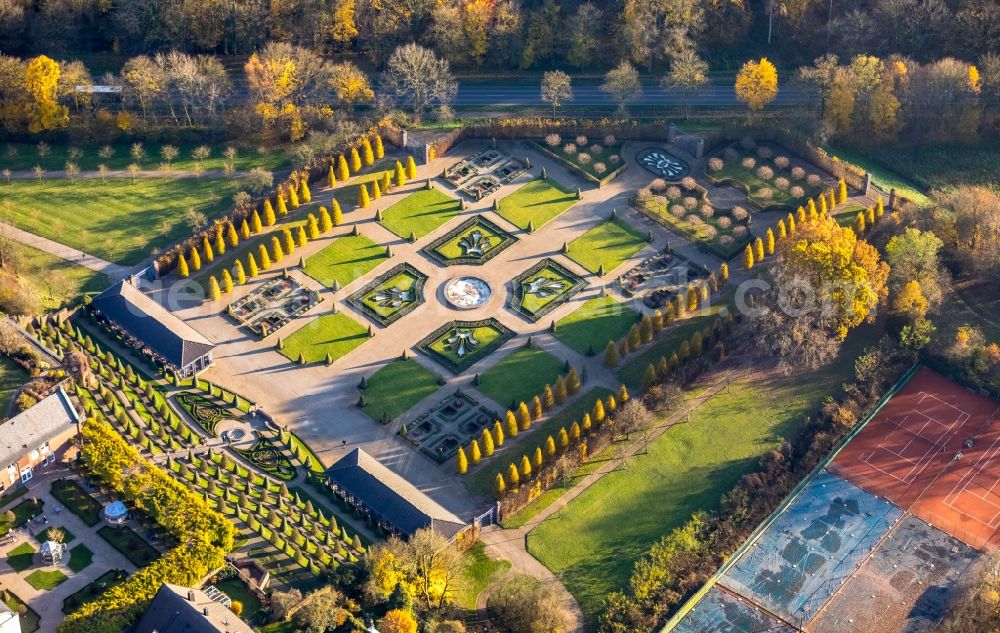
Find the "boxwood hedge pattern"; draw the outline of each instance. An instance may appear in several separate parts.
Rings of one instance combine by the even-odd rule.
[[[494,351],[515,336],[514,332],[494,318],[490,317],[484,320],[472,321],[455,320],[444,324],[417,343],[416,349],[428,356],[445,367],[454,374],[459,374]],[[474,350],[460,357],[455,354],[447,354],[435,349],[435,344],[441,345],[455,330],[468,330],[474,333],[478,329],[481,333],[488,333],[492,335],[491,340],[476,346]]]
[[[433,241],[421,250],[432,259],[445,266],[460,265],[480,265],[484,264],[515,243],[518,239],[484,216],[479,215],[466,220],[444,235]],[[450,257],[441,251],[444,246],[464,236],[471,234],[476,227],[484,228],[486,233],[498,237],[500,241],[492,246],[481,255],[466,255],[455,257]]]
[[[585,280],[558,262],[550,258],[546,258],[539,261],[516,277],[511,282],[513,289],[511,296],[510,309],[516,313],[533,322],[537,321],[564,303],[588,284]],[[534,310],[525,305],[525,284],[541,274],[545,270],[552,271],[555,275],[568,281],[568,285],[563,288],[542,305]]]
[[[387,326],[409,313],[424,303],[423,288],[428,276],[418,270],[408,263],[401,263],[380,275],[347,298],[348,303],[357,308],[361,313],[382,326]],[[400,275],[406,275],[412,277],[413,281],[414,300],[384,315],[380,314],[364,300],[379,289],[387,289],[387,282]]]

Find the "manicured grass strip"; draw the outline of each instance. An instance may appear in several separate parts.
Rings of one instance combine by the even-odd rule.
[[[116,527],[106,526],[96,532],[137,567],[143,567],[159,557],[159,552],[150,545],[129,527],[125,526]]]
[[[63,602],[62,612],[67,615],[72,613],[85,603],[97,598],[111,588],[120,584],[126,580],[129,575],[123,570],[109,570],[79,591],[67,597]]]
[[[605,272],[611,272],[641,250],[647,245],[646,236],[637,230],[617,219],[605,222],[591,229],[570,243],[568,250],[568,256],[592,273],[597,273],[603,265]]]
[[[535,395],[540,395],[546,384],[553,385],[556,379],[563,370],[563,363],[552,355],[536,347],[520,349],[507,356],[487,371],[481,375],[478,390],[503,406],[510,406],[511,401],[515,402],[528,401]]]
[[[6,507],[13,503],[16,500],[28,493],[30,491],[26,486],[22,485],[0,498],[0,506]],[[1,358],[7,358],[5,357],[0,357]]]
[[[0,515],[0,533],[4,533],[11,529],[20,527],[26,523],[36,515],[41,513],[44,507],[44,502],[40,500],[25,499],[19,503],[7,512],[13,512],[14,516],[13,522],[9,522],[6,517],[6,512]]]
[[[57,570],[37,570],[26,576],[25,581],[35,589],[41,591],[47,591],[53,589],[69,579],[65,574]]]
[[[82,543],[72,548],[69,552],[70,556],[68,566],[73,572],[78,573],[90,565],[93,561],[93,553],[86,545]]]
[[[33,633],[40,628],[40,616],[15,594],[8,590],[3,590],[2,594],[4,603],[15,613],[19,614],[20,633]]]
[[[454,598],[457,606],[470,612],[475,610],[477,597],[488,585],[511,567],[510,561],[492,559],[485,553],[485,545],[479,540],[472,547],[463,554],[459,571],[461,582],[457,583],[459,587]]]
[[[574,421],[580,422],[584,413],[590,412],[598,398],[604,399],[613,392],[603,387],[595,387],[586,391],[569,404],[541,423],[535,422],[529,430],[519,434],[517,438],[506,437],[502,452],[486,460],[482,466],[469,474],[464,480],[468,490],[474,494],[484,496],[492,496],[497,472],[506,472],[509,463],[519,463],[522,455],[532,455],[536,447],[543,447],[549,434],[555,439],[560,429],[565,426],[568,430]]]
[[[62,526],[51,526],[43,529],[33,536],[38,543],[45,543],[48,539],[48,530],[52,528],[62,529],[63,535],[62,543],[68,543],[76,539],[75,535],[68,529]]]
[[[651,443],[647,454],[636,455],[627,466],[609,473],[528,535],[528,551],[559,576],[579,602],[589,623],[595,623],[605,596],[626,585],[635,562],[656,540],[687,521],[694,512],[717,509],[721,497],[745,474],[756,469],[760,457],[800,428],[805,416],[853,375],[853,362],[866,335],[857,331],[854,343],[848,342],[837,361],[823,369],[772,378],[740,379],[692,413],[688,422],[672,427]]]
[[[44,157],[39,155],[37,145],[33,143],[4,143],[4,152],[0,156],[0,166],[13,170],[27,171],[38,165],[49,171],[62,171],[69,160],[68,151],[71,145],[51,143]],[[135,161],[131,154],[131,142],[111,143],[112,154],[104,158],[98,153],[105,144],[76,144],[72,146],[82,153],[75,161],[82,171],[96,171],[99,165],[104,164],[110,170],[124,170]],[[273,170],[288,166],[290,162],[290,153],[287,145],[256,148],[238,147],[236,155],[232,160],[236,171],[245,171],[258,166]],[[198,162],[192,155],[193,150],[202,143],[173,144],[179,151],[178,157],[171,162],[171,170],[178,172],[188,172],[193,170]],[[229,159],[225,156],[226,144],[209,145],[209,155],[200,162],[204,170],[222,170]],[[145,143],[143,148],[146,155],[138,162],[143,170],[159,169],[162,158],[160,151],[163,144]],[[10,155],[11,147],[14,153]]]
[[[86,492],[75,480],[58,480],[52,483],[51,491],[53,496],[89,526],[97,525],[101,520],[101,504]]]
[[[618,370],[619,379],[624,383],[630,386],[641,385],[643,374],[650,363],[656,366],[661,356],[669,357],[680,345],[684,340],[688,340],[697,330],[711,325],[719,315],[720,310],[728,305],[723,301],[699,313],[691,315],[663,333],[660,338],[656,340],[636,354],[626,357],[625,362]]]
[[[25,542],[11,550],[7,556],[7,563],[14,571],[19,572],[23,571],[32,566],[36,551],[30,543]]]
[[[43,307],[53,309],[79,298],[81,294],[98,293],[109,285],[108,276],[26,245],[11,241],[7,244],[17,261],[17,276],[30,280],[39,291],[39,298]]]
[[[375,420],[381,420],[383,416],[389,420],[394,419],[437,390],[439,386],[437,376],[412,359],[393,361],[378,371],[367,380],[368,388],[362,391],[366,404],[361,410]]]
[[[568,315],[557,321],[555,336],[572,348],[582,354],[597,354],[602,353],[609,340],[617,340],[627,334],[632,325],[638,322],[638,313],[627,305],[608,296],[592,298]]]
[[[348,235],[335,239],[332,243],[306,260],[304,271],[327,287],[333,287],[335,283],[343,287],[369,272],[386,260],[385,249],[367,237],[360,234],[356,236]]]
[[[499,215],[522,229],[527,229],[530,222],[536,230],[541,227],[568,209],[576,203],[576,195],[552,179],[544,180],[538,179],[528,183],[500,201]]]
[[[459,201],[448,196],[439,190],[432,188],[417,191],[397,202],[384,211],[381,224],[400,237],[406,238],[412,234],[419,238],[433,231],[459,213],[460,205]]]
[[[0,407],[2,407],[2,411],[6,412],[8,405],[13,397],[20,387],[27,383],[30,377],[24,369],[10,358],[6,356],[0,356]],[[5,496],[4,501],[8,501]],[[0,419],[3,419],[1,414]]]
[[[247,620],[261,609],[262,603],[252,591],[238,578],[232,577],[214,584],[218,589],[235,601],[239,601],[243,606],[243,617]]]
[[[347,354],[370,338],[366,328],[342,313],[321,315],[293,333],[285,342],[281,353],[292,361],[298,361],[301,354],[308,363],[322,362],[329,356],[333,361]]]
[[[9,217],[17,227],[60,242],[118,264],[131,265],[139,263],[155,249],[163,249],[191,232],[185,217],[185,209],[193,208],[211,218],[230,206],[232,196],[239,188],[239,180],[163,179],[111,180],[102,184],[100,179],[60,180],[17,180],[0,187],[0,205],[9,202]]]

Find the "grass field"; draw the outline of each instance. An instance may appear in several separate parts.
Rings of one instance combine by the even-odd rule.
[[[873,333],[855,332],[836,362],[821,370],[781,376],[742,378],[695,410],[687,423],[672,427],[651,443],[647,453],[636,456],[626,467],[611,472],[528,535],[528,550],[556,573],[579,601],[589,623],[594,623],[605,595],[626,585],[634,563],[660,537],[686,521],[695,511],[716,509],[720,499],[744,474],[754,469],[760,456],[797,429],[806,415],[853,375],[853,360]]]
[[[70,530],[62,526],[50,525],[51,526],[41,529],[34,537],[39,544],[46,542],[48,539],[48,530],[54,528],[61,529],[63,532],[63,538],[62,542],[65,544],[72,542],[76,537]]]
[[[497,471],[506,471],[508,464],[520,460],[522,455],[532,455],[536,447],[543,447],[549,434],[555,438],[562,427],[569,428],[574,421],[579,422],[585,413],[590,411],[598,398],[604,399],[613,392],[603,387],[595,387],[585,391],[570,403],[539,423],[533,423],[531,429],[521,433],[515,438],[507,437],[503,449],[492,458],[486,459],[481,467],[469,473],[464,482],[468,490],[474,494],[484,496],[490,496],[494,488]]]
[[[383,211],[382,225],[398,236],[406,238],[412,234],[419,238],[433,231],[459,213],[459,201],[448,196],[439,190],[434,188],[417,190]]]
[[[215,586],[233,600],[243,603],[243,615],[244,619],[251,619],[262,607],[261,601],[257,597],[247,586],[247,585],[238,578],[233,577],[216,583]]]
[[[132,265],[140,262],[156,248],[163,248],[192,231],[185,219],[185,210],[193,208],[212,218],[230,206],[232,196],[239,188],[239,180],[184,179],[138,179],[134,185],[129,179],[108,180],[104,185],[98,180],[22,180],[0,185],[0,209],[17,227],[122,265]]]
[[[876,158],[863,153],[839,146],[832,145],[827,148],[830,152],[832,157],[839,158],[854,164],[868,171],[876,184],[886,190],[895,189],[902,195],[921,205],[928,203],[929,199],[921,187],[898,170],[903,167],[893,159],[888,159],[884,157]]]
[[[143,567],[159,557],[159,553],[132,529],[125,526],[119,527],[104,526],[96,532],[137,567]]]
[[[40,628],[40,616],[26,603],[16,595],[8,590],[5,593],[4,603],[14,612],[19,614],[20,633],[33,633]]]
[[[874,182],[887,190],[893,186],[905,196],[913,198],[920,203],[926,202],[925,192],[936,188],[945,189],[961,185],[984,186],[1000,192],[1000,181],[997,177],[997,165],[1000,161],[1000,148],[996,144],[985,141],[981,144],[947,143],[910,146],[891,145],[883,148],[876,145],[862,149],[834,146],[830,148],[831,152],[872,172]]]
[[[638,313],[627,305],[619,302],[609,296],[602,296],[591,299],[568,315],[557,321],[555,336],[572,348],[582,354],[601,353],[609,340],[616,340],[627,334],[632,325],[638,321]]]
[[[369,336],[366,328],[342,313],[321,315],[295,332],[285,340],[281,353],[292,361],[297,361],[301,354],[308,363],[323,362],[328,355],[335,360],[347,354],[368,340]]]
[[[552,355],[536,347],[522,348],[507,356],[487,371],[481,375],[478,390],[503,406],[510,406],[510,402],[528,402],[533,396],[541,394],[546,384],[553,385],[556,379],[563,370],[563,363]]]
[[[334,282],[343,287],[369,272],[387,259],[384,248],[360,233],[356,236],[348,235],[336,239],[329,245],[306,260],[304,271],[327,287],[333,287]]]
[[[591,229],[568,244],[568,256],[592,273],[597,273],[602,266],[608,274],[641,250],[647,245],[646,236],[634,228],[619,220],[610,220]]]
[[[28,373],[19,365],[7,356],[0,356],[0,419],[5,419],[7,408],[17,390],[28,381],[29,377]]]
[[[57,499],[67,508],[75,514],[89,526],[94,526],[101,521],[101,504],[86,492],[76,481],[60,479],[53,482],[51,489],[52,495]]]
[[[551,179],[545,180],[538,179],[528,183],[500,201],[498,214],[522,229],[527,229],[530,221],[537,230],[577,202],[575,194]]]
[[[69,579],[65,574],[57,570],[43,570],[39,569],[25,577],[25,581],[35,589],[41,591],[47,591],[53,589]]]
[[[383,414],[391,421],[431,394],[438,390],[437,376],[412,359],[393,361],[375,373],[368,381],[368,388],[363,391],[367,405],[361,410],[377,421],[383,418]]]
[[[44,500],[38,500],[36,502],[31,499],[24,499],[8,511],[14,512],[14,519],[13,523],[9,523],[3,515],[0,515],[0,533],[4,533],[10,529],[20,527],[25,524],[35,516],[41,513],[44,507]]]
[[[496,579],[509,569],[511,565],[509,561],[491,559],[485,552],[485,545],[479,540],[462,556],[458,586],[454,596],[454,602],[457,606],[470,612],[475,610],[477,597],[489,583]]]
[[[7,563],[14,571],[19,572],[23,571],[32,566],[34,560],[34,556],[37,550],[29,543],[25,542],[10,550],[7,555]]]
[[[10,242],[16,264],[13,269],[18,276],[28,279],[38,289],[43,309],[56,309],[79,298],[82,294],[99,292],[106,288],[109,282],[107,276],[26,245],[15,242]]]
[[[125,170],[132,162],[138,162],[143,170],[158,169],[163,160],[160,152],[161,144],[143,143],[144,157],[137,161],[131,154],[132,143],[111,143],[112,153],[111,157],[100,157],[99,152],[102,145],[80,145],[50,144],[49,151],[45,156],[40,156],[38,144],[16,143],[5,143],[0,150],[0,169],[5,168],[15,171],[28,171],[38,165],[49,171],[64,171],[66,162],[70,160],[69,151],[72,146],[82,153],[74,160],[82,171],[95,171],[101,163],[111,170]],[[243,171],[259,166],[271,170],[290,167],[290,157],[287,147],[278,146],[260,148],[236,147],[237,153],[233,161],[236,170]],[[171,169],[177,171],[191,171],[198,161],[191,155],[197,144],[176,145],[180,153],[171,163]],[[205,170],[222,170],[227,160],[224,154],[226,147],[209,145],[210,155],[201,162]]]
[[[70,558],[68,564],[69,568],[75,573],[79,573],[93,562],[93,552],[84,544],[79,544],[69,551]]]

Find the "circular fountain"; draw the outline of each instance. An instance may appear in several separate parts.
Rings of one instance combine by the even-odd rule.
[[[492,291],[488,283],[480,278],[468,276],[453,278],[444,284],[443,291],[444,298],[452,307],[462,310],[474,309],[482,306],[491,298]]]

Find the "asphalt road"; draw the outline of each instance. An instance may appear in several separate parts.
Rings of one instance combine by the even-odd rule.
[[[540,82],[536,80],[498,78],[490,79],[466,79],[459,79],[459,88],[454,105],[463,107],[510,106],[547,106],[540,98]],[[703,107],[726,107],[743,105],[737,102],[731,79],[708,85],[689,95],[689,105]],[[613,106],[617,103],[612,97],[600,90],[601,79],[574,79],[572,87],[575,98],[567,105],[580,106]],[[629,105],[652,106],[684,106],[684,96],[680,91],[664,88],[654,81],[643,82],[643,95]],[[772,104],[782,106],[808,105],[812,96],[797,85],[779,86],[778,96]]]

